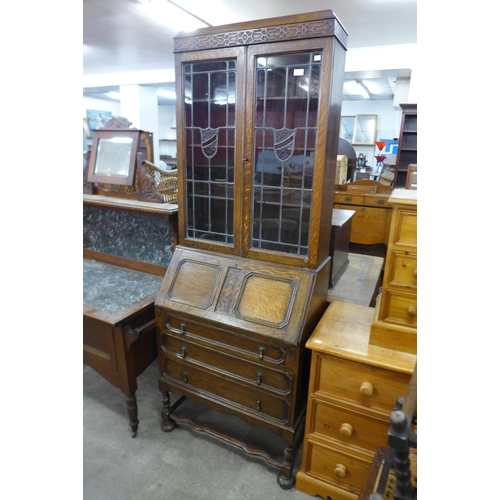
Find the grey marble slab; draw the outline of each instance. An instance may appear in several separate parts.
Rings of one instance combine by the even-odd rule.
[[[137,302],[151,294],[159,291],[164,278],[92,260],[83,259],[83,304],[88,307],[111,313],[115,313]]]
[[[163,214],[142,213],[129,210],[122,210],[99,206],[83,205],[83,248],[87,249],[158,265],[168,266],[172,257],[174,249],[173,238],[173,233]]]

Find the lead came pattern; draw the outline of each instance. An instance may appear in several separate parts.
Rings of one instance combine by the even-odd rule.
[[[232,244],[234,239],[233,229],[235,142],[235,119],[236,85],[235,60],[188,64],[183,65],[184,82],[185,132],[186,151],[187,237],[204,239],[228,244]]]
[[[257,57],[256,61],[254,153],[253,223],[252,248],[288,253],[304,256],[308,256],[309,233],[317,125],[317,114],[320,86],[322,55],[320,51]]]

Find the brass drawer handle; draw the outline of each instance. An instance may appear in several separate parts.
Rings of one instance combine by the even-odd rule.
[[[165,318],[165,327],[170,331],[177,334],[184,335],[186,332],[186,324],[183,322],[180,323],[180,329],[174,328],[174,327],[170,325],[169,321],[170,317],[168,314]]]
[[[340,464],[337,464],[335,467],[334,472],[335,476],[339,478],[345,478],[347,474],[347,469],[344,465]]]
[[[364,381],[366,382],[362,382],[362,383],[359,390],[360,394],[364,395],[369,397],[373,395],[373,386],[370,382]]]
[[[409,306],[407,310],[407,314],[412,318],[415,318],[417,315],[417,307],[415,306]]]
[[[261,346],[259,348],[259,359],[262,361],[264,358],[265,348]]]
[[[340,434],[345,437],[348,438],[352,436],[353,431],[353,427],[348,423],[343,423],[340,428]]]
[[[259,387],[262,383],[262,373],[258,372],[257,373],[257,378],[256,382]]]
[[[187,354],[187,348],[184,346],[182,346],[181,350],[181,354],[182,358],[185,358]]]
[[[188,383],[189,376],[187,371],[184,371],[182,375],[183,379],[185,383]]]
[[[256,409],[257,411],[261,411],[261,402],[262,401],[258,400],[256,402]]]

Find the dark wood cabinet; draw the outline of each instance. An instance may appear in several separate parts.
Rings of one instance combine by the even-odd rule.
[[[283,457],[273,458],[263,452],[260,456],[281,469],[277,480],[282,488],[293,487],[292,468],[304,423],[309,361],[304,344],[326,308],[330,269],[331,223],[347,33],[331,10],[210,28],[175,37],[177,88],[177,127],[179,195],[179,241],[156,301],[160,373],[159,385],[164,395],[162,430],[171,431],[180,420],[169,400],[171,391],[275,432],[284,441]]]
[[[409,165],[417,165],[417,104],[400,104],[403,111],[402,114],[401,127],[396,165],[394,183],[394,188],[405,188]]]

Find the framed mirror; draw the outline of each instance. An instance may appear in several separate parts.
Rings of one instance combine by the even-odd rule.
[[[88,171],[88,181],[100,183],[125,185],[129,186],[133,185],[135,173],[135,165],[138,149],[140,131],[136,130],[124,129],[115,130],[107,129],[97,130],[94,133],[93,141]]]
[[[356,117],[352,142],[353,145],[372,145],[375,143],[376,131],[377,119],[377,115],[356,115]]]
[[[344,139],[351,143],[353,142],[355,122],[356,120],[356,116],[342,116],[340,124],[340,138]]]

